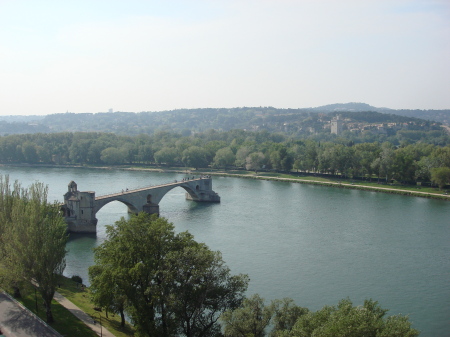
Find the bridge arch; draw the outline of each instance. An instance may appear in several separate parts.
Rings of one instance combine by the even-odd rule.
[[[159,204],[164,197],[167,193],[176,188],[179,187],[183,188],[190,197],[194,200],[199,197],[197,192],[195,191],[199,191],[199,187],[198,185],[194,188],[188,185],[181,184],[179,185],[173,186],[169,186],[165,189],[163,189],[158,193],[155,195],[150,195],[150,198],[153,204]]]
[[[94,214],[98,213],[103,207],[112,202],[116,201],[121,203],[127,206],[128,208],[128,212],[131,213],[138,213],[139,211],[138,207],[127,201],[122,198],[116,198],[118,199],[105,200],[105,202],[97,204],[94,210]]]

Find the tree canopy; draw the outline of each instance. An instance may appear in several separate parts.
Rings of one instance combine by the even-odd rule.
[[[356,306],[348,299],[341,300],[337,306],[326,306],[315,312],[310,311],[306,308],[296,306],[290,298],[272,301],[269,305],[265,305],[264,300],[256,294],[244,301],[238,309],[226,311],[221,317],[224,327],[225,337],[263,337],[267,335],[267,328],[271,327],[270,337],[362,337],[415,337],[419,335],[418,331],[412,328],[408,317],[400,315],[386,316],[388,310],[382,309],[376,301],[366,300],[362,306]]]
[[[151,135],[141,135],[132,137],[103,133],[65,133],[0,136],[0,163],[12,164],[19,163],[37,164],[128,165],[144,165],[148,164],[197,168],[212,167],[222,169],[273,170],[287,172],[295,170],[307,173],[331,174],[359,179],[374,178],[388,182],[392,179],[405,184],[415,184],[419,182],[423,184],[439,183],[431,178],[431,171],[437,168],[450,167],[450,147],[441,134],[433,136],[429,145],[422,137],[413,142],[405,138],[385,137],[375,141],[369,138],[356,140],[350,133],[347,137],[334,137],[319,141],[313,137],[306,139],[298,139],[277,133],[271,133],[266,130],[258,131],[231,130],[226,132],[211,130],[188,136],[173,132],[161,131]]]
[[[22,188],[18,182],[14,183],[13,187],[10,186],[8,177],[0,177],[0,201],[1,213],[0,229],[1,262],[8,270],[9,284],[17,288],[23,281],[35,287],[42,297],[46,312],[47,322],[53,322],[53,316],[51,308],[51,302],[57,286],[58,276],[62,274],[65,267],[66,244],[67,240],[66,225],[57,204],[51,204],[47,202],[48,188],[41,183],[34,183],[28,188]]]
[[[139,336],[169,336],[182,335],[191,337],[214,336],[220,332],[220,326],[217,321],[222,312],[239,307],[247,287],[249,278],[245,275],[231,275],[229,269],[224,263],[219,252],[213,252],[204,244],[196,242],[190,234],[186,232],[175,234],[173,225],[165,219],[140,213],[127,220],[123,218],[107,228],[108,239],[100,246],[95,249],[95,257],[96,265],[89,269],[93,297],[97,304],[116,312],[121,312],[117,303],[123,303],[125,311],[129,314]]]

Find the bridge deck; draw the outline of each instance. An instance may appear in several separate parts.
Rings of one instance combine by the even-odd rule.
[[[149,190],[162,187],[171,186],[177,185],[178,186],[194,181],[200,181],[206,179],[211,179],[209,178],[204,178],[200,177],[202,178],[189,179],[189,180],[176,181],[168,183],[157,185],[150,185],[140,188],[123,190],[119,192],[97,196],[96,195],[95,200],[99,200],[118,196],[130,194],[147,190]]]

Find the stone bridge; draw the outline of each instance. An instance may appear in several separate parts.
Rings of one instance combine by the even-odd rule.
[[[182,187],[186,192],[186,199],[201,202],[220,202],[220,196],[212,190],[212,180],[210,176],[205,177],[186,179],[156,186],[151,186],[130,190],[123,190],[117,193],[96,197],[93,191],[82,192],[77,190],[77,184],[72,180],[68,186],[68,191],[64,196],[64,203],[61,207],[70,232],[87,233],[96,233],[96,228],[97,222],[96,213],[104,206],[110,202],[117,201],[127,205],[129,213],[138,213],[142,211],[152,214],[159,214],[159,203],[166,193],[176,187]]]

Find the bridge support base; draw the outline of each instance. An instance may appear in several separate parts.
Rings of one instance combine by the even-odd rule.
[[[96,220],[96,218],[90,222],[81,220],[73,219],[75,220],[68,220],[66,217],[66,221],[68,226],[67,228],[68,232],[73,233],[96,233],[97,218]]]
[[[159,206],[158,204],[148,203],[144,205],[143,206],[143,211],[149,214],[157,214],[159,217]]]
[[[211,191],[202,191],[197,194],[197,196],[194,196],[188,193],[186,193],[186,200],[189,200],[201,202],[209,202],[220,203],[220,196],[216,193],[214,191],[210,190]]]

